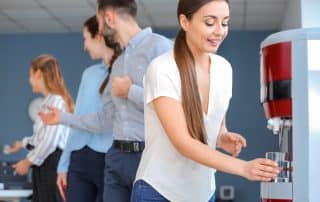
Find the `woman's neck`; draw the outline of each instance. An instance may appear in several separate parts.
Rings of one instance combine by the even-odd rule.
[[[42,93],[41,94],[45,97],[46,97],[50,94],[48,90],[44,90],[40,92]]]
[[[208,69],[210,66],[210,57],[208,53],[203,53],[199,54],[200,53],[196,54],[192,54],[194,55],[195,65],[197,68],[201,68]]]
[[[187,41],[187,44],[194,58],[195,66],[196,68],[200,68],[206,70],[208,70],[210,66],[210,57],[208,53],[201,50],[202,49],[197,48]]]
[[[102,59],[104,63],[104,64],[109,65],[110,65],[110,62],[113,55],[112,51],[113,53],[113,51],[106,47],[104,51],[104,53],[102,57]]]

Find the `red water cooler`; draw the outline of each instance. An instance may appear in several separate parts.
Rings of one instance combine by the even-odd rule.
[[[320,187],[318,182],[313,181],[320,181],[318,171],[315,169],[320,167],[319,151],[320,145],[320,131],[318,126],[320,123],[311,123],[315,116],[312,111],[320,111],[320,107],[314,106],[310,100],[314,100],[313,94],[320,95],[320,29],[296,29],[272,34],[261,43],[261,63],[260,67],[261,91],[261,101],[267,121],[267,126],[274,134],[278,136],[278,150],[273,152],[281,153],[281,159],[277,162],[282,169],[277,178],[270,182],[265,182],[261,183],[260,190],[261,202],[320,202],[320,198],[318,197],[314,186]],[[314,173],[316,179],[310,178]],[[317,163],[315,159],[319,159]],[[317,142],[318,146],[314,143]]]

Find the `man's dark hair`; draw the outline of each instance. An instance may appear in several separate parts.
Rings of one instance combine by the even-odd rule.
[[[127,14],[135,18],[137,14],[137,5],[135,1],[136,0],[97,0],[98,8],[99,11],[101,11],[107,8],[111,8],[116,9],[119,13],[126,14]]]

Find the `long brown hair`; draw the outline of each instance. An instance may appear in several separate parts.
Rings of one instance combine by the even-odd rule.
[[[204,123],[202,106],[198,87],[196,74],[195,67],[195,62],[194,57],[186,41],[186,34],[184,30],[180,29],[176,37],[174,45],[174,57],[179,70],[181,81],[182,105],[186,118],[188,130],[192,138],[199,140],[203,143],[207,144],[207,135]],[[178,20],[180,15],[185,15],[190,21],[194,13],[206,4],[216,0],[179,0],[177,11]],[[229,0],[219,0],[221,1],[225,1],[229,4]]]
[[[45,85],[45,86],[50,93],[56,94],[62,96],[67,105],[67,108],[68,112],[73,112],[74,108],[74,104],[73,100],[68,91],[64,83],[64,80],[62,74],[60,70],[59,64],[56,58],[50,55],[40,55],[32,60],[31,64],[31,68],[33,72],[34,71],[40,70],[42,74]]]
[[[108,73],[106,77],[102,83],[99,89],[99,93],[102,94],[110,78],[110,74],[111,74],[114,61],[115,61],[120,54],[121,54],[122,50],[119,44],[120,43],[118,43],[114,41],[112,36],[104,36],[104,39],[106,46],[112,49],[113,49],[113,54],[110,60],[109,64]],[[99,25],[96,16],[96,14],[85,21],[83,26],[87,29],[91,36],[91,38],[95,38],[99,34]]]

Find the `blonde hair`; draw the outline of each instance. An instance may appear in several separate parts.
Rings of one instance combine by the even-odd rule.
[[[40,70],[42,74],[45,85],[45,86],[49,92],[55,94],[59,95],[63,98],[67,105],[67,108],[68,112],[73,112],[74,108],[74,102],[67,89],[64,83],[64,80],[62,74],[60,70],[59,64],[56,58],[50,55],[40,55],[32,60],[31,65],[31,69],[34,71]]]

